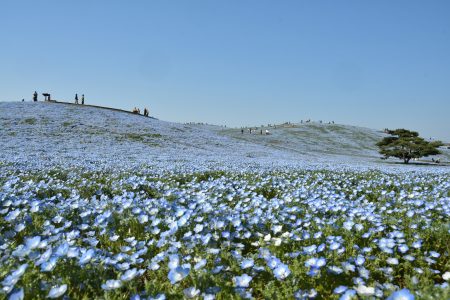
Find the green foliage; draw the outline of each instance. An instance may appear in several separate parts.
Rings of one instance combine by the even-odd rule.
[[[28,118],[23,121],[25,124],[33,125],[36,124],[37,120],[34,118]]]
[[[438,141],[432,142],[428,142],[421,138],[417,132],[404,129],[388,130],[388,132],[391,136],[385,138],[376,144],[380,148],[379,153],[386,157],[396,157],[403,160],[406,165],[411,159],[416,158],[425,157],[431,155],[436,155],[441,153],[438,149],[438,147],[442,146],[442,142]]]

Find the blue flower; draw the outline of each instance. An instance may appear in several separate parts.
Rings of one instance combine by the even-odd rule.
[[[414,300],[415,298],[413,294],[412,295],[408,289],[403,289],[399,291],[397,291],[395,292],[388,297],[387,300]]]
[[[254,263],[254,260],[252,259],[244,259],[241,263],[241,268],[244,269],[253,267]]]
[[[286,264],[280,263],[273,271],[274,276],[279,280],[283,280],[288,277],[291,272]]]
[[[65,293],[67,289],[67,285],[65,284],[58,287],[54,287],[52,288],[47,296],[49,298],[57,298],[61,296]]]
[[[250,282],[252,279],[252,277],[246,274],[244,274],[240,276],[236,276],[233,278],[233,282],[236,287],[241,288],[246,288],[248,287]]]
[[[176,268],[170,270],[168,276],[169,281],[170,279],[171,284],[174,284],[180,281],[186,277],[189,273],[190,270],[187,268],[180,267],[176,267]]]

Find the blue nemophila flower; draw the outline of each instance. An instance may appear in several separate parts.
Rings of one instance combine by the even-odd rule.
[[[336,250],[340,248],[341,246],[341,244],[337,242],[332,242],[329,247],[331,251],[332,250]]]
[[[65,242],[58,246],[58,247],[55,252],[55,256],[62,257],[62,256],[66,256],[70,246],[69,245],[67,242]]]
[[[373,287],[366,286],[362,284],[361,284],[357,286],[356,291],[359,295],[364,297],[373,296],[375,293],[375,288]]]
[[[246,288],[248,287],[250,282],[252,279],[252,277],[246,274],[242,274],[244,275],[238,276],[233,277],[233,282],[236,287],[241,288]]]
[[[241,263],[241,268],[244,269],[253,267],[254,263],[254,260],[252,259],[244,259]]]
[[[448,281],[450,280],[450,272],[449,271],[445,272],[442,276],[443,280]]]
[[[422,241],[420,240],[413,242],[412,247],[416,249],[420,249],[422,246]]]
[[[11,292],[8,298],[8,300],[23,300],[24,298],[24,289],[22,288],[19,289]]]
[[[38,266],[45,262],[50,258],[52,253],[52,249],[50,248],[40,255],[40,256],[35,262],[34,264],[37,266]]]
[[[346,272],[355,272],[356,269],[355,265],[352,264],[348,262],[342,262],[341,264],[343,268],[345,271]]]
[[[407,245],[403,244],[398,247],[399,252],[403,254],[407,252],[409,249],[409,247]]]
[[[345,286],[340,285],[342,286],[339,286],[333,290],[333,293],[336,294],[341,294],[347,290],[349,288]]]
[[[204,226],[201,224],[196,224],[195,229],[194,227],[194,232],[197,233],[201,232],[203,230]]]
[[[119,235],[114,235],[110,237],[109,236],[109,240],[115,242],[113,241],[117,241],[119,239]]]
[[[431,257],[435,258],[439,258],[440,256],[440,254],[439,253],[434,251],[430,251],[429,254]]]
[[[103,290],[113,290],[121,287],[122,286],[122,282],[119,280],[108,280],[101,286]]]
[[[28,238],[26,239],[25,244],[28,249],[34,249],[38,247],[41,241],[41,237],[39,236],[34,236],[36,237]]]
[[[186,277],[189,273],[190,272],[189,268],[186,268],[178,266],[178,267],[171,269],[168,274],[168,278],[172,285],[180,281]]]
[[[408,289],[403,289],[401,290],[393,293],[386,299],[389,300],[414,300],[415,298],[413,294],[412,295]]]
[[[80,259],[79,262],[80,265],[83,265],[87,263],[93,258],[95,253],[94,249],[90,249],[83,253],[83,254]]]
[[[166,300],[166,298],[165,294],[161,293],[162,294],[158,294],[154,297],[149,297],[148,300]]]
[[[194,265],[194,269],[197,270],[201,269],[202,268],[207,264],[207,260],[206,259],[202,259],[200,260]]]
[[[53,270],[56,266],[58,259],[57,257],[52,257],[50,260],[45,262],[41,264],[41,271],[44,272],[49,272]]]
[[[336,266],[330,266],[329,268],[328,266],[328,271],[333,274],[337,274],[336,275],[343,273],[343,269]]]
[[[356,291],[352,289],[350,289],[346,291],[339,299],[340,300],[350,300],[354,299],[355,295],[356,295]]]
[[[9,286],[12,288],[17,283],[20,278],[25,272],[28,266],[28,264],[24,264],[14,271],[3,280],[2,283],[3,286]]]
[[[178,255],[177,254],[173,254],[169,256],[169,260],[168,267],[169,269],[173,269],[179,266],[180,262],[180,259]]]
[[[289,276],[291,272],[286,264],[280,263],[273,271],[274,276],[279,280],[283,280]]]
[[[204,294],[206,293],[202,294],[203,298],[203,300],[215,300],[215,298],[216,298],[214,294]]]
[[[17,246],[17,247],[12,253],[13,256],[20,257],[24,257],[28,255],[31,251],[31,249],[30,249],[24,245],[20,244],[22,245]]]
[[[358,256],[355,260],[355,264],[358,266],[362,266],[365,262],[365,258],[363,256],[359,255]]]
[[[267,260],[266,258],[266,262],[269,267],[269,268],[273,269],[277,267],[281,262],[278,258],[274,256],[270,256]]]
[[[316,252],[317,246],[315,245],[310,245],[312,246],[303,247],[303,250],[305,254],[310,255],[315,254]]]
[[[120,278],[123,281],[129,281],[136,277],[139,273],[139,271],[135,268],[134,268],[126,271]]]
[[[415,259],[415,257],[411,255],[407,255],[403,256],[403,259],[410,261],[414,261]]]
[[[326,259],[321,257],[319,258],[311,258],[306,261],[305,264],[306,267],[316,268],[320,268],[326,265]]]
[[[398,259],[396,258],[389,258],[385,261],[389,264],[392,265],[398,265],[399,263]]]
[[[63,295],[67,290],[67,286],[68,285],[64,284],[63,285],[55,287],[52,288],[49,292],[47,296],[47,298],[57,298]]]
[[[283,225],[273,225],[271,228],[272,232],[275,234],[276,234],[282,231]]]
[[[160,265],[156,262],[151,262],[148,267],[149,269],[154,271],[159,269],[160,267]]]
[[[186,297],[187,298],[189,299],[197,297],[200,293],[200,290],[195,288],[196,287],[190,287],[185,289],[184,288],[183,292]]]

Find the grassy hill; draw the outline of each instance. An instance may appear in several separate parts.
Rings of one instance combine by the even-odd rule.
[[[76,165],[86,161],[92,164],[116,164],[154,165],[160,162],[173,164],[189,162],[199,166],[221,164],[233,166],[247,164],[271,165],[324,163],[380,163],[375,143],[385,135],[377,130],[345,125],[312,123],[304,124],[288,124],[265,128],[259,128],[251,134],[246,130],[243,135],[240,129],[226,128],[218,126],[182,124],[163,121],[104,108],[47,102],[0,103],[0,159],[7,162],[15,162],[33,164],[59,163]],[[270,129],[270,135],[260,135],[260,129]]]

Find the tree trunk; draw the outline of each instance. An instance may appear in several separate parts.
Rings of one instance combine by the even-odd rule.
[[[404,158],[404,163],[407,164],[409,163],[410,159],[411,158]]]

